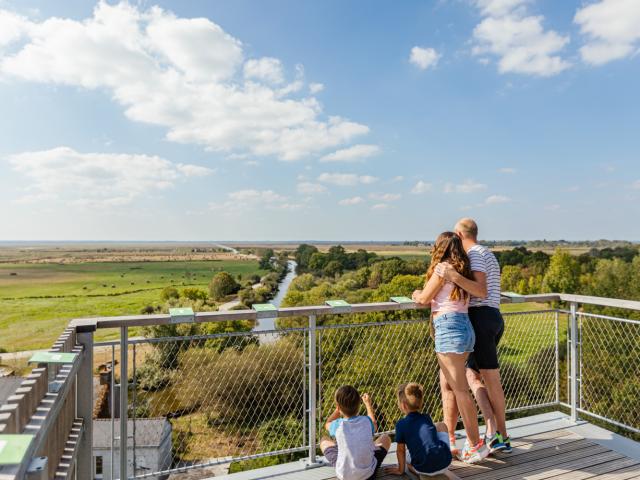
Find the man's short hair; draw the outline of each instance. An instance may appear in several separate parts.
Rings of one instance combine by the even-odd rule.
[[[461,232],[465,238],[469,238],[477,241],[478,233],[478,228],[477,224],[473,219],[469,218],[461,218],[457,223],[455,227],[456,232]]]
[[[361,400],[359,392],[352,386],[347,385],[337,388],[335,395],[335,400],[341,412],[348,417],[354,416],[359,412]]]

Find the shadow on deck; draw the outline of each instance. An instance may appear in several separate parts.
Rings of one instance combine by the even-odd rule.
[[[515,480],[520,479],[537,480],[556,478],[576,480],[589,479],[607,480],[640,479],[640,444],[586,422],[572,423],[567,415],[558,411],[509,421],[508,425],[514,451],[510,454],[496,454],[481,464],[471,466],[455,461],[450,469],[451,473],[459,478],[468,478],[472,480],[501,479]],[[218,477],[215,480],[255,480],[260,479],[283,480],[335,480],[335,471],[328,466],[306,469],[301,462],[282,465]],[[385,464],[396,463],[395,443],[385,460]],[[412,478],[380,474],[376,478],[387,480]],[[445,475],[431,479],[445,479]]]

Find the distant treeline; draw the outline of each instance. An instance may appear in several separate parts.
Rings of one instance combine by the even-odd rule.
[[[614,249],[620,247],[626,247],[637,248],[640,243],[621,240],[611,240],[603,239],[591,241],[583,240],[575,241],[561,240],[533,240],[529,241],[519,240],[480,240],[480,243],[489,247],[525,247],[531,249],[543,249],[568,248],[579,248]],[[421,246],[433,244],[433,240],[426,241],[405,241],[402,245],[409,246]]]

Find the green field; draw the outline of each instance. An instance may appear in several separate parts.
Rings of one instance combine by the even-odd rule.
[[[136,314],[146,305],[160,303],[159,293],[165,286],[174,286],[179,289],[187,285],[205,288],[214,274],[224,271],[247,278],[253,274],[265,274],[258,267],[258,262],[251,260],[214,260],[209,261],[125,262],[113,262],[62,264],[0,264],[0,347],[10,351],[16,351],[49,347],[70,319],[82,317]],[[96,335],[98,340],[115,336],[116,332],[102,331]]]

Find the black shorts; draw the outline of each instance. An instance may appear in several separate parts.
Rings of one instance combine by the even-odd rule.
[[[498,369],[499,365],[497,351],[497,347],[504,331],[504,321],[499,309],[487,306],[469,307],[469,317],[475,332],[476,339],[473,352],[469,356],[467,362],[467,367],[479,372],[480,369]]]
[[[377,470],[379,469],[387,454],[387,451],[384,447],[376,445],[374,453],[374,456],[376,460],[376,469],[373,475],[367,480],[372,480],[375,478]],[[330,466],[335,467],[337,461],[338,455],[338,448],[336,444],[335,446],[331,446],[325,449],[324,454],[325,457]]]

